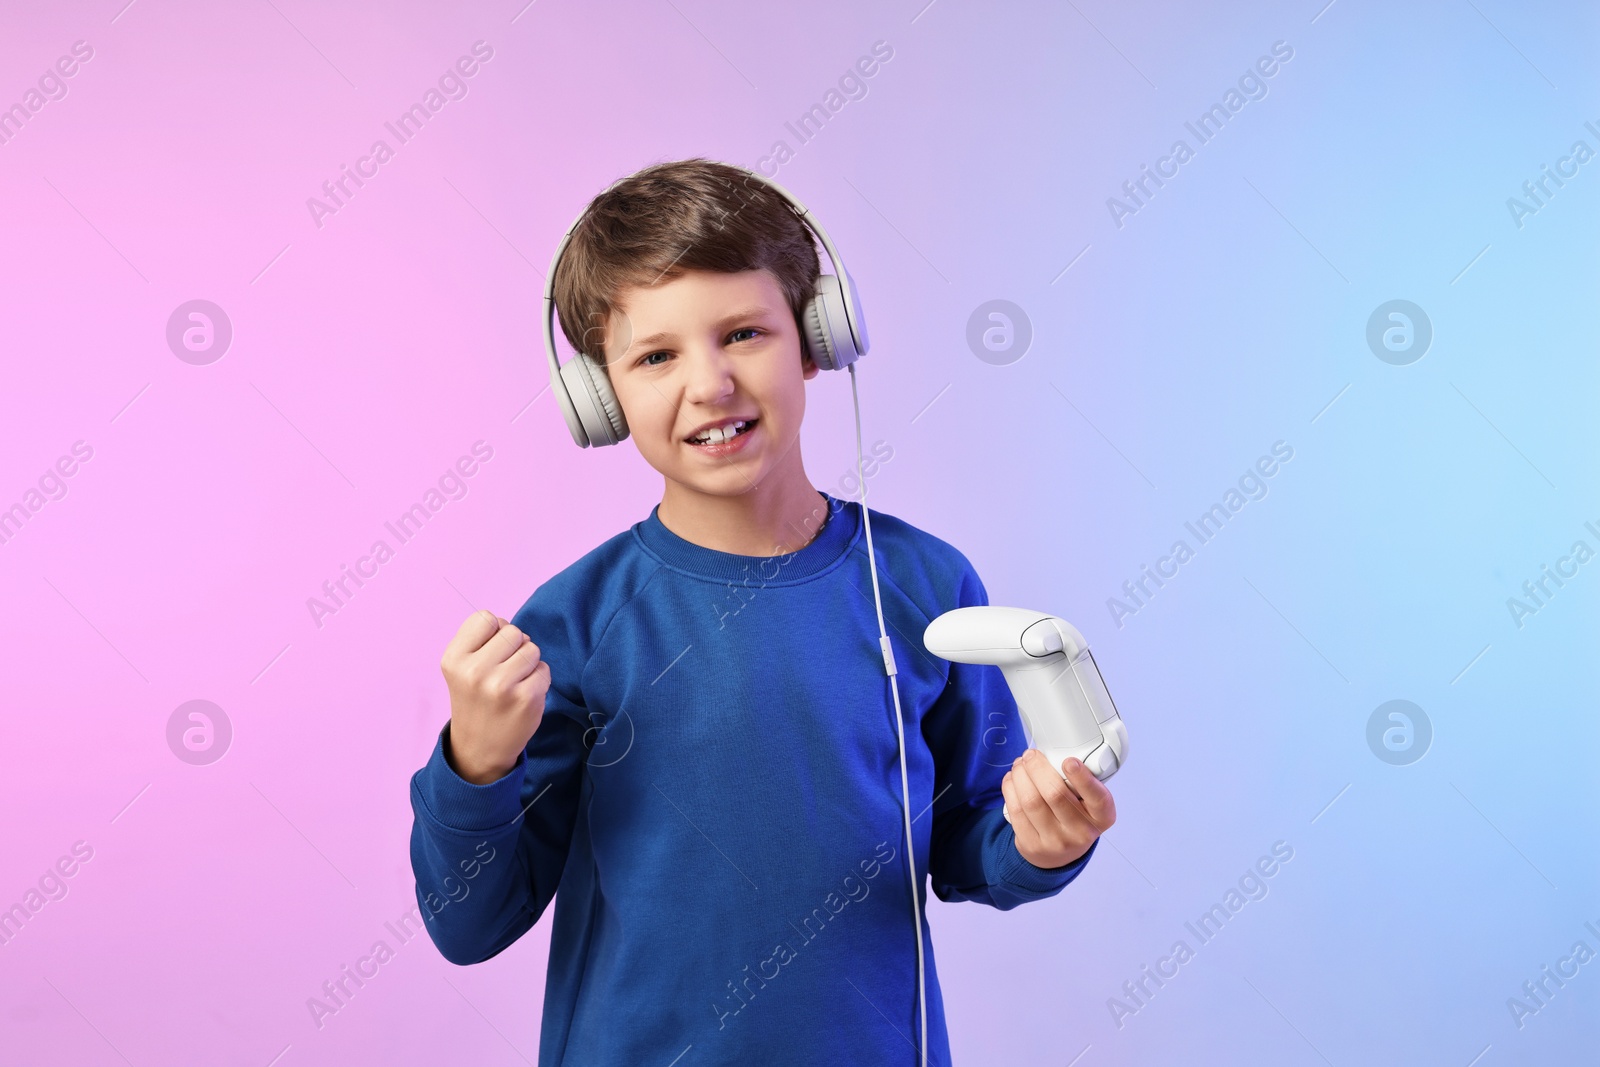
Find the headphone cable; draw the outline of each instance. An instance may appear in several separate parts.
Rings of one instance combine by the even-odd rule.
[[[917,970],[917,998],[920,1022],[920,1060],[922,1067],[927,1067],[928,1060],[923,937],[920,903],[920,881],[916,867],[905,753],[905,739],[903,717],[896,676],[897,672],[890,642],[886,630],[876,569],[863,468],[860,411],[854,362],[846,366],[850,374],[855,417],[858,486],[864,524],[882,654],[886,672],[890,679],[896,718],[907,858],[911,874],[910,885],[916,940]]]

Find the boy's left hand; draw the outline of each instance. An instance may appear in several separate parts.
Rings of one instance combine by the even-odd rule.
[[[1114,824],[1116,816],[1112,794],[1077,758],[1064,760],[1065,781],[1038,749],[1029,749],[1017,759],[1002,780],[1002,789],[1018,852],[1030,863],[1039,868],[1056,868],[1072,863],[1084,855],[1100,834]]]

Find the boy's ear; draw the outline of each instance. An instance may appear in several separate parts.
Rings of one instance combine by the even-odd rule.
[[[810,380],[817,376],[820,371],[820,369],[812,359],[809,353],[802,353],[803,380]]]

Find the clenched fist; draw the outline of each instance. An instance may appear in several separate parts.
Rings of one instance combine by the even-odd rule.
[[[450,694],[451,724],[445,755],[457,774],[466,781],[483,786],[509,773],[541,722],[550,676],[549,666],[541,660],[538,647],[520,629],[486,610],[475,611],[462,625],[442,656],[441,667]]]

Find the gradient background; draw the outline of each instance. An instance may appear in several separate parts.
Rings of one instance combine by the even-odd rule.
[[[80,39],[95,55],[0,151],[4,378],[0,396],[0,508],[14,505],[80,439],[94,455],[0,550],[5,722],[0,908],[16,903],[79,840],[93,856],[0,952],[0,1060],[12,1064],[527,1063],[536,1051],[549,928],[542,924],[494,961],[461,970],[416,939],[319,1030],[305,1003],[413,905],[407,785],[449,712],[437,660],[471,604],[511,614],[543,579],[650,512],[661,482],[631,447],[580,453],[549,398],[536,318],[549,252],[581,207],[611,180],[655,161],[701,154],[755,167],[781,138],[795,154],[775,175],[823,218],[860,283],[874,346],[860,373],[865,437],[893,445],[870,502],[961,547],[999,602],[1056,611],[1087,633],[1133,737],[1108,847],[1061,896],[1013,911],[930,904],[958,1064],[1539,1064],[1592,1058],[1600,1025],[1600,960],[1518,1028],[1505,1002],[1600,923],[1595,646],[1600,562],[1591,562],[1519,628],[1505,602],[1600,522],[1595,423],[1598,159],[1518,227],[1505,202],[1600,124],[1595,57],[1600,10],[1589,4],[1303,2],[749,5],[672,0],[588,6],[554,0],[431,4],[109,1],[3,7],[0,106],[11,104]],[[334,617],[315,626],[305,604],[480,439],[495,458]],[[314,225],[305,201],[355,159],[477,39],[495,56],[337,215]],[[1295,56],[1137,215],[1114,225],[1106,204],[1278,40]],[[1106,605],[1280,439],[1295,456],[1138,614],[1116,625]],[[1170,947],[1277,840],[1295,857],[1135,1015],[1116,1025],[1106,1002]],[[804,449],[814,483],[835,493],[854,462],[848,381],[814,379]],[[1368,315],[1391,298],[1423,307],[1435,334],[1423,359],[1395,367],[1366,345]],[[979,360],[965,339],[970,315],[992,298],[1014,301],[1032,324],[1030,349],[1005,366]],[[224,358],[200,367],[176,359],[164,335],[174,308],[213,300],[234,327]],[[168,748],[168,717],[194,698],[222,707],[234,732],[224,759],[194,767]],[[1391,698],[1422,707],[1434,734],[1423,759],[1395,767],[1368,747],[1367,718]],[[895,54],[808,144],[785,129],[881,39]]]

